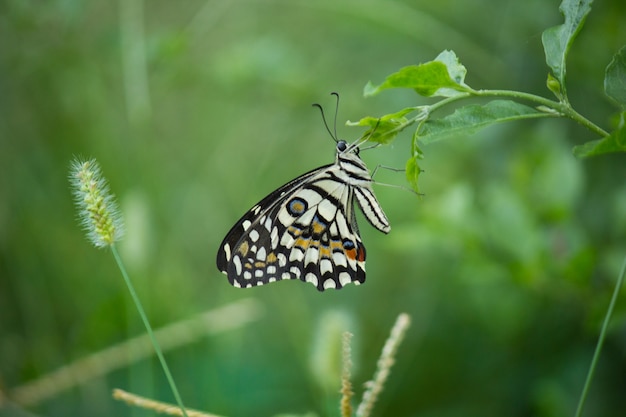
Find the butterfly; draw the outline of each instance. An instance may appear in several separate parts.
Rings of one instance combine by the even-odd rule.
[[[361,284],[365,281],[365,267],[366,251],[360,236],[355,213],[355,199],[371,226],[386,234],[390,231],[390,224],[372,190],[372,179],[369,171],[359,155],[359,147],[365,140],[358,140],[351,144],[339,139],[336,144],[336,154],[334,163],[314,169],[294,179],[272,192],[249,210],[228,232],[217,253],[217,266],[234,287],[247,288],[288,279],[296,279],[313,284],[320,292],[330,288],[340,289],[348,283]]]

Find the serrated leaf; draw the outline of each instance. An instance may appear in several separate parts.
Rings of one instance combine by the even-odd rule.
[[[554,117],[556,114],[543,112],[531,107],[509,100],[495,100],[483,105],[470,105],[459,108],[453,113],[441,119],[429,119],[422,123],[417,134],[421,143],[431,143],[443,139],[456,136],[463,136],[470,135],[481,129],[494,124],[499,123],[517,120],[545,117]]]
[[[574,147],[573,152],[576,157],[583,158],[609,153],[622,152],[626,152],[626,112],[622,112],[620,115],[619,127],[608,136],[598,140],[590,141],[582,145]]]
[[[408,120],[405,115],[417,109],[416,107],[410,107],[401,110],[395,113],[385,115],[377,118],[377,117],[368,116],[363,118],[356,122],[346,122],[346,125],[351,126],[369,126],[370,128],[362,135],[370,141],[385,144],[389,143],[394,140],[397,135],[402,129],[399,129],[402,125],[407,124]]]
[[[626,106],[626,46],[620,49],[615,55],[607,67],[605,72],[604,87],[606,95],[614,100],[623,107]]]
[[[578,32],[582,27],[585,19],[591,9],[591,4],[594,0],[563,0],[559,8],[565,19],[564,23],[560,25],[546,29],[542,35],[542,41],[546,58],[546,62],[551,69],[555,77],[559,81],[562,90],[564,90],[566,70],[566,59],[571,45]]]
[[[472,91],[464,82],[466,71],[465,67],[459,62],[454,52],[446,50],[439,54],[435,60],[420,64],[404,67],[397,72],[390,75],[379,85],[375,85],[370,82],[368,82],[364,89],[364,96],[371,96],[377,94],[383,90],[393,88],[410,88],[415,90],[418,94],[428,97],[436,96],[445,97],[449,97],[467,92]]]

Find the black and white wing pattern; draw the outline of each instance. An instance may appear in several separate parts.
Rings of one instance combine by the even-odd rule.
[[[365,280],[365,266],[366,252],[360,236],[356,220],[354,204],[355,199],[369,222],[377,229],[384,233],[390,232],[390,225],[371,187],[372,180],[369,171],[358,155],[358,143],[350,145],[341,140],[337,144],[335,163],[308,172],[277,189],[249,210],[229,231],[218,250],[216,267],[227,276],[230,283],[236,287],[247,288],[286,279],[298,279],[313,284],[320,291],[330,288],[340,289],[348,283],[362,284]]]

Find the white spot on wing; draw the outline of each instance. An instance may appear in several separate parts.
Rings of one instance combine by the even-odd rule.
[[[304,188],[295,195],[305,200],[307,203],[309,208],[314,206],[318,204],[322,199],[322,196],[313,190]]]
[[[242,269],[241,259],[240,256],[236,255],[233,259],[232,262],[235,267],[236,274],[239,276],[241,275]]]
[[[332,255],[333,261],[336,265],[340,266],[347,267],[347,260],[346,256],[342,253],[338,252],[334,252]]]
[[[305,266],[311,263],[317,263],[317,262],[319,258],[319,249],[316,247],[309,247],[306,253],[304,260],[304,264]]]
[[[230,261],[231,257],[231,253],[230,244],[226,243],[227,244],[224,244],[223,248],[225,255],[227,261]]]
[[[290,272],[297,278],[300,278],[301,276],[301,270],[297,267],[293,266],[290,268]]]
[[[323,275],[328,272],[332,273],[333,269],[333,267],[332,262],[328,259],[322,259],[319,266],[320,268],[320,273]]]
[[[348,273],[344,271],[339,274],[339,281],[342,286],[344,286],[349,283],[352,282],[352,278],[351,277]],[[358,283],[358,281],[355,281],[355,283]]]
[[[306,274],[306,282],[309,282],[316,286],[318,285],[318,279],[316,275],[310,272]]]
[[[329,278],[324,281],[323,286],[326,289],[332,288],[336,288],[336,284],[334,280],[330,278]]]
[[[318,206],[318,212],[322,218],[326,220],[326,221],[330,221],[334,218],[337,211],[337,206],[328,200],[323,200]]]
[[[304,258],[304,252],[296,248],[295,248],[290,252],[289,261],[291,262],[298,261],[302,261]]]
[[[277,227],[274,227],[271,231],[270,235],[271,243],[271,248],[275,250],[278,245],[279,240],[278,235],[278,231]]]
[[[285,232],[282,237],[280,243],[280,245],[285,247],[287,248],[291,248],[293,245],[295,241],[295,239],[287,232]]]
[[[297,223],[298,224],[305,226],[309,226],[311,223],[316,212],[315,208],[314,208],[307,210],[303,215],[298,218]]]
[[[251,231],[250,231],[249,235],[252,242],[257,242],[257,241],[259,238],[259,234],[257,230],[253,230]]]
[[[244,220],[246,221],[242,222],[242,227],[246,232],[249,227],[250,227],[251,223],[249,220]]]
[[[287,227],[292,224],[294,219],[289,213],[285,208],[281,209],[277,218],[277,219],[283,226]]]
[[[336,216],[336,222],[340,236],[345,237],[350,236],[351,234],[348,228],[348,224],[347,224],[345,216],[340,212],[338,212]]]
[[[257,251],[256,258],[257,260],[261,261],[265,261],[266,259],[266,251],[264,247],[262,247]]]

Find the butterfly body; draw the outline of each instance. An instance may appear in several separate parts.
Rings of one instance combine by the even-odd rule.
[[[349,145],[343,141],[338,141],[335,162],[308,172],[280,187],[250,209],[227,234],[218,251],[217,258],[218,269],[226,275],[233,286],[247,288],[286,279],[299,279],[313,284],[320,291],[330,288],[339,289],[349,283],[362,284],[365,280],[365,263],[366,253],[360,237],[355,215],[354,200],[358,203],[367,220],[376,228],[384,233],[390,232],[390,225],[371,188],[372,178],[366,166],[358,155],[358,144]]]

